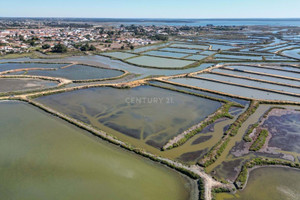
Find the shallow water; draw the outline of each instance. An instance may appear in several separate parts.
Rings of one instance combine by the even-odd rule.
[[[280,71],[275,69],[259,68],[261,67],[251,66],[228,66],[231,68],[242,70],[252,71],[256,72],[260,72],[270,74],[283,76],[295,78],[299,78],[299,74],[297,73],[290,72],[284,71]]]
[[[141,86],[130,89],[118,89],[106,87],[94,88],[80,90],[47,96],[37,98],[36,100],[53,108],[71,116],[84,122],[92,125],[109,133],[113,134],[123,140],[139,144],[144,143],[154,147],[161,148],[165,143],[176,135],[196,124],[200,122],[209,115],[216,111],[221,105],[221,103],[214,101],[190,95],[180,93],[150,86]]]
[[[134,56],[138,56],[135,54],[123,52],[108,52],[106,53],[102,53],[102,55],[110,56],[115,58],[122,59],[126,59]]]
[[[202,51],[201,54],[210,56],[211,55],[217,53],[216,51],[211,51],[205,50],[207,51]]]
[[[284,53],[284,55],[299,59],[300,59],[300,55],[299,52],[300,54],[300,49],[298,48],[299,49],[287,50],[282,52],[283,55]]]
[[[203,49],[207,49],[210,47],[205,45],[190,44],[186,44],[182,43],[183,44],[173,44],[169,46],[171,47],[186,48]]]
[[[254,89],[237,86],[220,83],[215,82],[206,80],[201,80],[193,78],[178,78],[176,79],[171,79],[170,81],[177,83],[193,86],[197,87],[216,91],[239,96],[258,99],[275,100],[279,100],[299,102],[299,97],[290,96],[276,93],[263,91]]]
[[[214,74],[208,73],[210,74],[201,74],[196,77],[200,77],[207,78],[211,79],[218,80],[230,83],[248,86],[260,88],[264,89],[268,89],[272,90],[281,91],[298,94],[300,94],[300,88],[297,88],[284,86],[273,84],[262,82],[260,82],[256,80],[251,80],[233,77],[224,76],[222,75]]]
[[[207,55],[193,55],[185,58],[187,59],[200,60],[201,60],[207,57]]]
[[[159,51],[149,51],[144,53],[145,55],[156,56],[168,57],[173,58],[181,58],[189,55],[190,54],[182,53],[169,52]]]
[[[299,120],[296,115],[293,114],[285,119],[277,120],[274,126],[274,119],[272,119],[266,123],[266,127],[269,126],[269,131],[274,132],[273,145],[288,151],[283,152],[279,149],[272,152],[250,152],[246,150],[250,147],[243,141],[243,136],[247,131],[249,126],[258,122],[261,117],[272,107],[275,105],[263,104],[244,122],[239,130],[237,135],[231,139],[227,147],[223,153],[219,158],[213,165],[209,166],[207,170],[217,177],[225,180],[229,180],[233,182],[236,178],[241,169],[241,166],[248,160],[257,156],[260,156],[272,158],[289,159],[293,160],[293,157],[297,157],[296,151],[300,149],[297,141],[299,140],[299,135],[297,132]],[[298,110],[300,106],[286,106],[280,105],[289,110]],[[287,122],[285,127],[281,122]]]
[[[26,75],[33,75],[42,76],[57,77],[66,78],[72,80],[82,80],[95,79],[99,79],[110,78],[119,76],[123,74],[123,72],[118,70],[107,69],[101,68],[82,65],[74,65],[63,69],[51,70],[30,70],[26,72]]]
[[[300,184],[300,172],[299,170],[284,168],[260,168],[252,171],[249,178],[248,183],[246,187],[243,191],[239,191],[234,195],[222,193],[217,195],[216,200],[295,200],[300,199],[300,190],[299,192]]]
[[[178,200],[186,200],[190,198],[190,192],[194,184],[176,172],[136,155],[109,144],[80,129],[25,103],[2,101],[0,105],[0,124],[1,128],[0,135],[0,191],[2,199],[13,199],[18,200],[29,199],[33,200],[46,199],[57,199],[61,200],[70,199],[78,200],[85,199],[123,199],[138,200],[142,199],[151,200],[161,199]]]
[[[216,44],[211,44],[212,46],[212,50],[220,50],[218,49],[222,50],[226,50],[238,48],[236,47],[231,46]]]
[[[58,82],[42,80],[32,79],[14,79],[7,78],[3,79],[0,79],[0,93],[4,92],[23,91],[34,90],[39,89],[43,89],[53,87],[58,85]]]
[[[100,66],[108,68],[117,69],[122,69],[135,74],[139,74],[141,75],[132,79],[133,80],[134,80],[142,78],[149,76],[158,75],[174,75],[178,74],[195,72],[206,68],[213,65],[212,63],[204,63],[200,65],[193,68],[183,69],[169,70],[171,69],[157,69],[145,68],[132,65],[123,62],[118,60],[114,60],[107,57],[95,55],[91,56],[79,56],[69,57],[61,59],[47,59],[46,61],[51,62],[79,62],[84,64]],[[46,59],[27,59],[27,61],[34,61],[45,62],[45,60]],[[21,61],[18,59],[13,59],[9,61]]]
[[[273,49],[272,48],[272,52],[281,51],[285,49],[295,48],[296,47],[300,47],[299,45],[288,45],[286,46]]]
[[[292,152],[300,153],[300,111],[293,113],[287,113],[283,114],[280,116],[274,115],[276,116],[269,116],[262,126],[263,127],[268,129],[272,136],[269,142],[269,146],[271,147],[275,147],[282,150]]]
[[[224,69],[219,68],[217,69],[211,70],[214,72],[218,72],[233,75],[237,75],[239,76],[253,78],[263,80],[271,81],[281,83],[289,84],[293,85],[300,86],[300,81],[291,80],[287,79],[278,78],[274,77],[260,75],[248,73],[243,72],[239,71],[236,71]]]
[[[159,50],[164,51],[176,52],[183,53],[189,53],[193,54],[198,52],[201,50],[188,49],[180,48],[176,48],[166,47],[168,48],[163,48]]]
[[[191,64],[195,62],[191,61],[183,60],[176,59],[166,58],[155,57],[149,56],[139,56],[141,57],[132,58],[127,60],[127,62],[138,65],[141,65],[149,67],[169,68],[181,68]]]
[[[220,59],[220,60],[225,58],[226,59],[236,59],[240,60],[238,59],[245,60],[262,60],[262,57],[260,56],[254,56],[238,55],[234,55],[222,54],[218,54],[214,56],[215,58]]]
[[[283,43],[285,44],[274,45],[276,46],[270,46],[263,48],[259,49],[259,51],[272,51],[274,49],[281,48],[287,46],[287,43]]]
[[[170,84],[157,81],[152,81],[149,83],[156,85],[171,88],[181,90],[188,92],[190,92],[202,95],[213,97],[238,103],[245,106],[249,104],[249,101],[239,99],[235,98],[233,98],[226,96],[216,94],[199,90],[187,88],[188,87],[177,86]]]
[[[164,44],[152,45],[143,47],[137,48],[133,50],[129,50],[126,52],[130,52],[139,53],[141,52],[150,50],[164,47],[165,46],[169,45],[169,43],[162,43]]]
[[[5,63],[1,64],[0,62],[0,72],[4,71],[17,69],[32,68],[59,68],[66,65],[68,64],[51,64],[35,63]]]

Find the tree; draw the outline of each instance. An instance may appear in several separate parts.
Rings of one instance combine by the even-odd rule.
[[[43,46],[42,44],[42,49],[49,49],[50,47],[50,45],[48,44],[44,44]]]
[[[96,49],[97,48],[93,45],[91,45],[89,49],[91,51],[95,51]]]
[[[131,44],[130,49],[133,50],[134,48],[133,44],[132,46]]]
[[[79,50],[84,51],[88,51],[89,49],[89,45],[87,43],[79,48],[81,49]]]
[[[100,36],[101,35],[104,34],[104,28],[100,28],[99,31]]]
[[[52,51],[56,53],[63,53],[67,52],[67,47],[64,45],[60,43],[58,44],[57,44],[53,47]]]
[[[169,36],[158,34],[154,36],[153,39],[157,40],[166,41],[170,38],[167,37]]]
[[[36,41],[32,40],[28,43],[32,46],[35,46],[35,42]]]
[[[78,49],[82,46],[80,44],[73,44],[74,48]]]
[[[19,35],[19,39],[22,41],[26,41],[25,40],[23,35]]]
[[[113,36],[115,32],[113,31],[108,31],[108,33],[107,33],[110,37]]]
[[[95,51],[96,49],[97,48],[93,45],[90,45],[87,43],[79,48],[81,49],[79,50],[84,51]]]

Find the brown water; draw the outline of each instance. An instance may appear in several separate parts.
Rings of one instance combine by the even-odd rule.
[[[0,105],[0,189],[1,199],[7,199],[22,200],[26,199],[35,200],[59,199],[64,200],[101,199],[112,200],[119,199],[138,200],[142,199],[149,200],[165,199],[176,200],[193,199],[191,193],[195,186],[193,182],[174,171],[143,158],[102,141],[86,132],[25,103],[2,101]]]
[[[238,191],[235,195],[227,194],[217,194],[216,200],[300,200],[300,171],[292,169],[284,168],[260,168],[252,171],[249,178],[248,183],[246,187],[243,191]]]

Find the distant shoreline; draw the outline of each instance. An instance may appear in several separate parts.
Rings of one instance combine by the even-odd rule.
[[[0,20],[22,21],[23,20],[44,21],[61,22],[85,23],[94,24],[105,24],[118,25],[122,24],[127,25],[135,25],[150,26],[154,25],[159,26],[163,25],[164,26],[205,26],[209,25],[220,26],[295,26],[300,27],[300,18],[206,18],[202,19],[176,18],[90,18],[68,17],[5,17],[1,16]]]

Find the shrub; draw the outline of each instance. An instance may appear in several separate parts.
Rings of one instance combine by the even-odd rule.
[[[57,44],[53,47],[52,52],[59,53],[63,53],[67,52],[67,47],[65,45],[58,43],[60,44]]]

